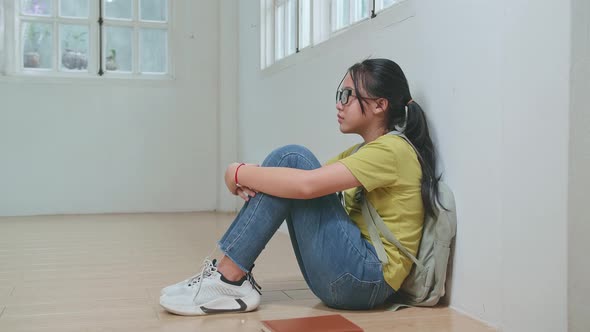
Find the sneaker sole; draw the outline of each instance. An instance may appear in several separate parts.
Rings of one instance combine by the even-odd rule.
[[[172,303],[167,303],[165,294],[160,300],[160,305],[169,312],[175,314],[185,316],[193,316],[214,314],[223,313],[228,313],[249,312],[257,309],[260,302],[260,295],[254,290],[244,297],[238,299],[229,297],[217,299],[201,305],[197,306],[192,305],[188,306],[180,305],[176,305]],[[240,307],[236,309],[236,305]]]

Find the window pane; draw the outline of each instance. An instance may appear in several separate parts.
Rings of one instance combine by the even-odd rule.
[[[0,5],[0,75],[4,70],[5,57],[4,48],[4,38],[5,34],[4,21],[4,7]]]
[[[167,0],[140,0],[140,6],[141,20],[154,21],[167,21]]]
[[[21,0],[21,10],[22,14],[28,15],[51,16],[51,6],[52,0]]]
[[[132,72],[132,55],[133,29],[124,27],[106,27],[105,32],[106,36],[105,51],[104,49],[105,59],[105,69],[108,71],[117,71]]]
[[[71,70],[86,70],[88,66],[88,49],[89,45],[88,38],[89,29],[88,26],[78,25],[60,25],[61,65],[60,69]]]
[[[52,32],[52,25],[43,23],[23,23],[22,46],[23,44],[23,64],[24,68],[41,68],[48,69],[52,68],[53,53]]]
[[[262,50],[261,55],[261,67],[264,68],[271,65],[274,61],[274,16],[274,12],[275,8],[272,0],[261,0],[261,5],[263,9],[261,13],[261,22],[262,32],[263,36],[261,36],[263,43],[261,43]]]
[[[369,5],[368,0],[351,0],[353,3],[353,7],[351,8],[352,12],[352,23],[359,21],[362,19],[369,17]]]
[[[300,45],[300,49],[304,48],[310,45],[311,23],[311,0],[299,0],[300,6],[300,30],[299,34],[300,42],[299,40]]]
[[[342,25],[339,27],[345,27],[349,25],[350,23],[350,19],[351,3],[350,5],[351,0],[343,0],[342,3],[342,10],[340,14],[341,16],[342,21]]]
[[[333,31],[338,30],[347,26],[350,25],[350,12],[351,14],[350,0],[334,0],[332,6],[333,4],[332,11],[333,15],[332,16],[332,27]]]
[[[167,68],[167,31],[160,29],[140,29],[140,48],[141,68],[141,72],[161,73],[165,73]]]
[[[88,0],[60,0],[60,16],[65,17],[87,18],[89,15],[89,4]]]
[[[111,19],[126,19],[130,20],[132,17],[132,0],[106,0],[104,5],[105,17]]]
[[[286,24],[285,28],[286,28],[285,32],[286,46],[287,47],[286,51],[286,55],[292,54],[296,52],[296,33],[297,29],[296,22],[296,0],[289,0],[286,6]]]
[[[284,57],[285,42],[284,37],[284,4],[275,8],[275,60],[278,60]]]

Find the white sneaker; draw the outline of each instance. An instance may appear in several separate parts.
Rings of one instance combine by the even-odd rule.
[[[180,295],[186,293],[190,293],[192,290],[192,286],[200,280],[202,275],[203,271],[216,267],[216,261],[214,258],[212,262],[208,258],[204,260],[201,273],[195,275],[189,278],[175,284],[164,287],[161,291],[161,295],[167,295],[171,296]]]
[[[227,312],[246,312],[255,310],[260,303],[261,294],[258,285],[249,272],[242,280],[235,282],[229,282],[217,271],[216,267],[213,263],[205,266],[202,272],[195,280],[195,282],[190,282],[191,286],[182,286],[187,287],[191,290],[186,292],[186,288],[181,288],[182,292],[174,293],[177,295],[162,295],[160,298],[160,305],[168,311],[175,314],[188,316]]]

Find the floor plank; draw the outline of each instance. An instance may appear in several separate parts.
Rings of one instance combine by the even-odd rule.
[[[310,289],[300,289],[298,290],[285,290],[284,293],[292,299],[294,300],[307,299],[317,299],[317,298]]]

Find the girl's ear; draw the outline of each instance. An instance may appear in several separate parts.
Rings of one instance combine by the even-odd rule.
[[[373,111],[377,114],[386,112],[386,111],[388,108],[388,100],[385,98],[378,98],[380,99],[376,99],[376,104],[375,111]]]

